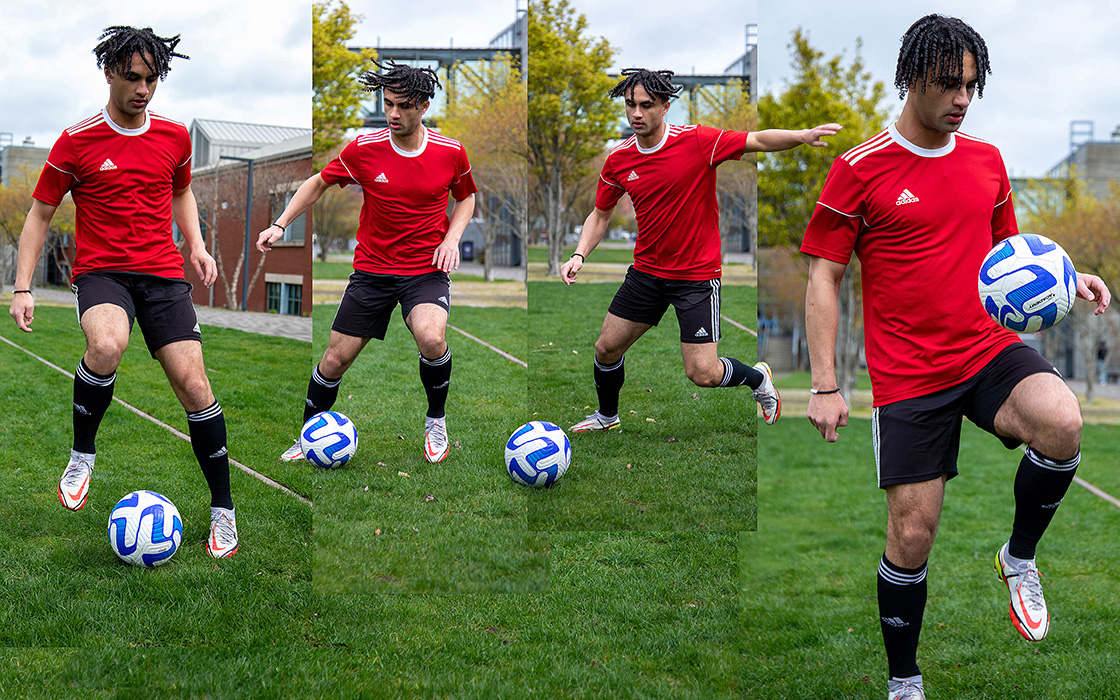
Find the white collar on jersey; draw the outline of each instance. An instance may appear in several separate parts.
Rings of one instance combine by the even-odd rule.
[[[664,146],[668,138],[670,130],[670,124],[667,122],[663,122],[664,127],[664,132],[662,140],[655,146],[648,149],[644,149],[637,140],[635,135],[635,145],[639,153],[646,154],[654,153]]]
[[[150,128],[151,120],[147,110],[144,111],[145,120],[143,126],[132,129],[121,127],[112,120],[106,108],[103,108],[102,113],[105,121],[108,126],[121,135],[130,136],[136,136],[144,134]]]
[[[421,124],[420,127],[423,131],[423,137],[419,148],[414,151],[407,151],[400,148],[392,138],[391,133],[389,141],[392,147],[396,153],[404,157],[412,158],[420,155],[425,151],[428,140],[428,129]]]
[[[931,149],[923,148],[914,144],[901,135],[897,128],[897,122],[891,124],[888,128],[889,135],[893,140],[906,149],[914,154],[922,157],[933,158],[941,157],[947,155],[953,151],[955,147],[955,132],[949,133],[949,141],[945,146],[935,149]]]

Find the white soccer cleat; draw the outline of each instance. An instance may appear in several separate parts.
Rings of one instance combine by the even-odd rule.
[[[891,678],[888,682],[888,700],[925,700],[924,688],[919,676],[917,680],[909,679],[899,681]]]
[[[766,362],[758,362],[753,367],[763,374],[763,380],[759,387],[753,391],[754,399],[760,404],[765,424],[773,424],[781,414],[781,399],[772,379],[772,370]]]
[[[304,461],[303,451],[299,439],[296,439],[293,445],[280,455],[279,461],[284,462]]]
[[[235,516],[231,516],[232,512],[217,508],[211,508],[211,519],[210,534],[206,547],[207,553],[214,558],[230,558],[238,551],[238,537]]]
[[[445,424],[441,422],[435,422],[426,428],[424,439],[424,455],[427,460],[432,463],[438,463],[443,461],[449,454],[450,446]]]
[[[584,419],[569,428],[570,431],[575,432],[607,431],[619,429],[621,424],[620,417],[606,418],[597,411]]]
[[[58,495],[61,502],[68,509],[76,511],[82,508],[87,498],[94,463],[85,455],[73,454],[60,480],[58,490]]]
[[[1048,633],[1049,615],[1042,590],[1039,573],[1033,561],[1026,561],[1013,570],[1004,561],[1006,545],[997,552],[995,568],[1000,580],[1006,583],[1010,594],[1009,615],[1019,633],[1029,641],[1041,641]]]

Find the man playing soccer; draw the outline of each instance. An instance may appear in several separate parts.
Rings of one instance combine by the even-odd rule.
[[[889,668],[889,699],[925,698],[916,652],[926,598],[927,561],[937,530],[947,480],[956,475],[962,414],[1011,448],[1026,444],[1014,482],[1015,514],[1010,539],[995,554],[996,570],[1010,591],[1010,616],[1017,630],[1028,640],[1039,641],[1047,634],[1049,618],[1034,560],[1035,548],[1071,482],[1080,457],[1081,418],[1078,401],[1049,362],[989,318],[978,301],[976,283],[982,259],[994,243],[1018,233],[1006,170],[997,148],[958,131],[974,94],[981,97],[990,68],[985,41],[960,19],[929,15],[913,24],[903,37],[894,84],[906,101],[896,124],[835,160],[800,249],[811,258],[806,303],[806,319],[812,369],[812,390],[807,415],[826,441],[836,441],[838,427],[847,425],[848,409],[836,386],[834,359],[840,281],[853,250],[862,263],[866,355],[874,392],[873,434],[879,486],[887,491],[887,545],[878,567],[878,605]],[[1107,287],[1097,276],[1078,275],[1078,295],[1096,303],[1095,313],[1103,313],[1111,300]]]
[[[785,150],[803,144],[826,146],[821,138],[835,134],[841,127],[835,123],[799,131],[774,130],[746,133],[699,126],[674,126],[663,121],[672,100],[684,88],[671,84],[673,71],[622,70],[623,80],[611,90],[610,97],[624,97],[626,117],[635,134],[611,151],[603,167],[597,189],[595,208],[585,221],[575,252],[561,268],[561,279],[569,285],[576,280],[586,258],[604,237],[613,209],[624,193],[631,195],[639,228],[633,264],[610,306],[595,345],[594,379],[599,401],[598,410],[569,429],[576,432],[615,430],[620,427],[618,404],[624,377],[625,351],[660,320],[671,303],[678,315],[684,371],[690,380],[701,387],[751,387],[768,425],[780,416],[781,403],[766,362],[750,367],[733,358],[719,357],[721,252],[716,191],[716,167],[722,162],[739,159],[746,153]]]
[[[192,447],[211,491],[211,532],[205,549],[214,558],[232,557],[239,545],[231,496],[224,415],[211,390],[203,362],[200,333],[191,298],[191,286],[183,277],[183,259],[172,238],[173,219],[187,243],[191,265],[207,287],[216,280],[216,263],[205,250],[190,182],[191,143],[185,126],[147,111],[158,82],[167,76],[171,57],[188,58],[175,52],[180,37],[161,38],[150,30],[116,26],[105,30],[94,53],[109,85],[109,102],[101,112],[65,130],[52,149],[33,194],[34,200],[20,236],[15,295],[9,311],[21,330],[30,332],[34,309],[30,282],[56,209],[68,191],[76,205],[76,248],[72,284],[87,349],[75,372],[73,409],[74,440],[71,456],[57,489],[63,506],[78,511],[86,502],[95,460],[95,435],[112,398],[117,367],[128,344],[133,321],[138,321],[150,354],[160,362],[178,399],[186,410]]]
[[[371,338],[383,339],[394,308],[400,303],[404,320],[419,349],[419,374],[428,399],[423,451],[428,462],[443,462],[450,450],[444,413],[453,362],[445,338],[450,305],[450,279],[447,273],[457,269],[459,261],[458,243],[473,213],[475,188],[466,154],[460,143],[423,127],[422,118],[440,84],[433,70],[390,63],[377,68],[388,72],[364,72],[359,79],[368,91],[381,90],[389,127],[357,138],[320,172],[303,183],[275,224],[261,233],[257,245],[263,252],[282,234],[285,226],[308,208],[332,185],[359,184],[364,193],[354,260],[354,269],[332,326],[328,347],[310,379],[304,410],[304,421],[334,406],[343,375]],[[285,462],[304,458],[298,441],[279,457]],[[449,219],[446,212],[449,192],[455,202]]]

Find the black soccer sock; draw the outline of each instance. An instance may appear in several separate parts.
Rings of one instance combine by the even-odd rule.
[[[1072,482],[1080,457],[1080,452],[1071,459],[1064,461],[1053,460],[1027,447],[1018,469],[1014,484],[1015,501],[1016,505],[1013,528],[1008,547],[1008,553],[1013,557],[1024,559],[1034,559],[1037,544],[1046,530]]]
[[[331,409],[336,401],[338,396],[341,378],[329,379],[322,375],[317,365],[313,372],[308,388],[304,411],[304,423],[317,414]]]
[[[888,659],[889,673],[892,678],[905,678],[921,674],[915,659],[927,595],[926,575],[927,565],[914,569],[901,568],[889,561],[884,554],[878,567],[877,590],[879,611],[882,633]]]
[[[115,382],[115,372],[108,375],[101,375],[90,370],[82,358],[75,372],[73,396],[73,424],[74,432],[73,449],[78,452],[89,454],[95,454],[95,437],[101,421],[112,400]]]
[[[428,399],[428,409],[426,414],[428,418],[443,418],[445,414],[445,406],[448,393],[452,368],[452,359],[449,347],[441,357],[436,359],[429,359],[419,354],[419,375]]]
[[[724,366],[724,377],[719,387],[737,387],[746,384],[752,389],[758,389],[765,376],[758,370],[748,366],[735,358],[719,357]]]
[[[194,412],[187,412],[188,425],[192,448],[203,472],[211,493],[211,507],[233,509],[230,487],[229,462],[226,443],[227,435],[225,420],[220,406],[216,400],[210,407]]]
[[[624,363],[625,355],[612,365],[601,364],[598,359],[594,359],[594,381],[599,403],[598,413],[606,417],[613,417],[618,415],[618,407],[620,391],[624,383],[625,377]]]

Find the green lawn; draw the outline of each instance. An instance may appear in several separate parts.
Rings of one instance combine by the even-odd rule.
[[[231,560],[216,563],[203,552],[209,525],[209,493],[189,445],[117,404],[110,406],[98,436],[98,459],[88,501],[80,511],[70,512],[60,505],[55,491],[71,447],[72,380],[8,345],[0,343],[0,401],[6,416],[0,459],[6,473],[0,489],[0,645],[71,647],[234,644],[269,647],[294,643],[309,633],[310,549],[311,507],[235,469],[230,469],[241,542],[239,553]],[[310,479],[275,462],[276,397],[294,398],[305,383],[307,343],[204,327],[205,353],[213,386],[226,416],[231,456],[308,496],[311,492]],[[120,562],[110,548],[106,531],[109,513],[119,498],[136,489],[155,489],[176,503],[184,522],[182,547],[170,563],[153,571],[133,568]],[[186,419],[158,364],[149,357],[137,330],[118,373],[115,396],[186,432]],[[71,308],[36,308],[35,332],[26,336],[10,325],[0,333],[71,372],[85,347]]]
[[[929,596],[918,657],[930,698],[1113,698],[1120,676],[1120,587],[1118,578],[1120,510],[1074,485],[1039,548],[1039,562],[1052,619],[1050,635],[1038,645],[1022,640],[1008,618],[1007,590],[992,570],[993,555],[1008,536],[1013,513],[1012,482],[1021,452],[1005,450],[996,440],[966,422],[962,440],[960,476],[949,483],[939,537],[929,564]],[[759,450],[759,531],[742,535],[740,549],[742,642],[745,658],[740,672],[749,698],[882,698],[885,688],[886,666],[875,602],[876,568],[884,544],[885,498],[876,487],[870,421],[854,419],[836,444],[826,444],[805,420],[782,420],[764,434]],[[1107,426],[1085,426],[1079,476],[1115,488],[1119,429]]]
[[[352,262],[339,262],[329,261],[323,262],[316,259],[313,263],[313,280],[346,280],[354,269]],[[453,280],[462,281],[485,281],[482,276],[466,275],[455,271],[452,275]]]
[[[646,333],[626,355],[626,382],[620,397],[621,430],[571,435],[573,462],[566,476],[552,488],[529,493],[529,527],[538,530],[749,530],[755,527],[755,403],[749,389],[700,389],[685,377],[680,354],[679,328],[671,308],[659,326]],[[566,429],[597,408],[592,373],[595,340],[617,285],[607,284],[577,284],[567,287],[559,283],[529,283],[530,403],[534,418],[551,421]],[[755,323],[755,288],[727,285],[723,289],[723,314],[751,328]],[[754,337],[726,323],[719,352],[753,365],[755,353]]]
[[[633,263],[633,247],[620,247],[600,246],[590,253],[587,262],[600,263],[610,263],[629,264]],[[548,246],[532,245],[528,247],[528,263],[548,263]],[[575,246],[563,248],[562,260],[567,260],[575,251]]]

